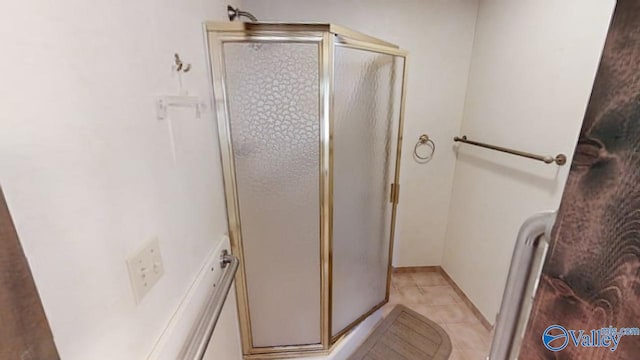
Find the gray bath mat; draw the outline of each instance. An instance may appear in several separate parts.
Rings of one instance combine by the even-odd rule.
[[[369,337],[348,360],[445,360],[449,358],[452,348],[450,338],[442,328],[434,322],[402,305],[396,305],[389,315],[383,320]]]

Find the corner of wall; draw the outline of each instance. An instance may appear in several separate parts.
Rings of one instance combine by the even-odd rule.
[[[458,133],[462,132],[465,119],[466,119],[467,103],[469,91],[469,85],[473,64],[473,54],[475,53],[477,32],[478,30],[478,19],[482,0],[476,0],[476,13],[474,27],[474,32],[471,49],[469,56],[469,66],[467,72],[465,96],[463,100],[462,112],[460,115],[460,119]],[[451,217],[454,205],[453,201],[453,197],[455,190],[458,171],[457,152],[456,157],[452,179],[453,179],[453,183],[450,189],[449,198],[449,206],[447,210],[447,222],[445,225],[445,229],[444,244],[442,249],[442,253],[440,257],[440,265],[446,272],[446,264],[445,262],[447,250],[447,246],[450,233]]]

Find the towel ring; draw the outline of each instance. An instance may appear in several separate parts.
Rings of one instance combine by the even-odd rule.
[[[431,140],[427,134],[422,134],[419,138],[414,148],[414,156],[419,162],[424,163],[428,162],[433,158],[436,148],[435,143]],[[430,148],[429,154],[425,156],[420,155],[418,150],[421,145],[424,145]]]

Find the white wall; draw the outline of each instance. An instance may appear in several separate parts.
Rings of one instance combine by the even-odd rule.
[[[396,44],[409,52],[409,75],[404,134],[403,159],[401,165],[401,191],[396,235],[395,266],[439,265],[441,261],[455,161],[455,155],[450,146],[451,139],[458,133],[462,116],[477,8],[477,0],[410,0],[398,2],[383,0],[244,0],[244,9],[251,12],[261,20],[333,22]],[[434,159],[426,165],[417,164],[412,158],[413,148],[421,133],[428,133],[438,145],[438,151]]]
[[[479,9],[470,75],[461,134],[466,134],[472,139],[542,154],[564,153],[571,159],[603,46],[614,1],[592,0],[482,0]],[[569,166],[559,167],[461,144],[458,153],[443,263],[445,269],[489,320],[493,321],[498,310],[514,243],[519,227],[526,218],[539,211],[558,208]]]
[[[207,19],[225,19],[227,0],[94,1],[64,0],[4,2],[0,18],[1,66],[4,72],[0,84],[0,179],[35,278],[62,359],[145,359],[208,254],[227,231],[217,140],[212,112],[206,112],[199,120],[188,109],[171,112],[175,135],[175,161],[173,157],[167,122],[155,119],[154,96],[178,93],[178,80],[171,72],[174,51],[193,67],[184,78],[184,88],[208,100],[209,90],[201,23]],[[124,259],[154,236],[158,236],[167,273],[139,305],[135,304]]]

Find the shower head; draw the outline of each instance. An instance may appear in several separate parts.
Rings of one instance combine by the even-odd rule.
[[[234,8],[230,5],[227,6],[228,16],[230,21],[233,21],[242,17],[248,18],[249,19],[253,22],[257,22],[258,20],[254,15],[249,12],[243,11],[238,8]]]

